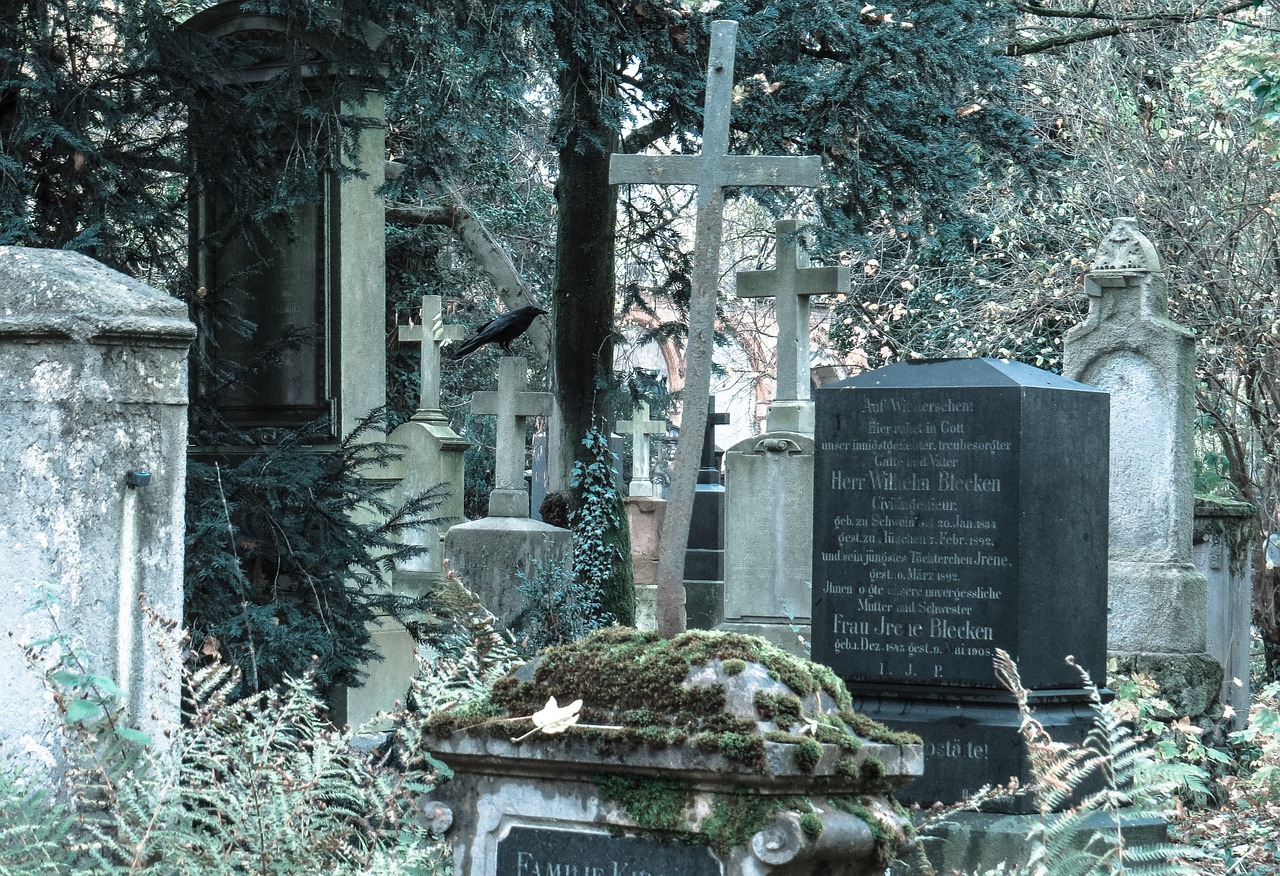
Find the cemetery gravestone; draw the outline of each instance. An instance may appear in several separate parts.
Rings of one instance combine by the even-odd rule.
[[[443,483],[451,490],[432,515],[452,523],[463,520],[464,455],[470,443],[454,432],[440,406],[441,348],[446,341],[459,339],[465,334],[461,326],[444,325],[441,296],[423,296],[419,321],[398,327],[398,340],[420,347],[420,382],[418,407],[411,419],[393,430],[386,440],[401,449],[402,457],[371,476],[394,482],[389,498],[396,506]],[[390,616],[381,617],[371,628],[371,642],[382,659],[365,666],[366,679],[360,687],[348,689],[334,699],[335,722],[361,726],[380,713],[388,712],[403,698],[418,667],[416,641],[403,625]],[[443,555],[448,522],[407,531],[401,537],[408,543],[426,545],[428,552],[397,564],[389,582],[392,593],[417,598],[444,580]]]
[[[528,364],[523,357],[502,357],[499,362],[498,391],[475,392],[472,402],[472,413],[497,417],[496,438],[495,489],[491,492],[489,505],[490,517],[451,526],[445,536],[444,554],[461,580],[504,625],[510,626],[521,614],[528,603],[518,588],[521,574],[529,581],[537,581],[544,574],[572,568],[572,538],[569,530],[529,518],[529,493],[525,485],[526,421],[531,416],[545,416],[551,408],[551,393],[527,390]]]
[[[724,594],[724,621],[719,628],[763,636],[779,646],[800,652],[809,634],[810,583],[812,566],[813,404],[810,398],[809,298],[814,295],[840,293],[849,287],[849,271],[845,267],[811,268],[798,239],[803,223],[785,219],[776,226],[777,269],[769,271],[746,271],[737,273],[738,297],[775,297],[778,327],[777,366],[777,397],[768,409],[768,432],[736,443],[725,455],[726,505],[726,560]]]
[[[1195,353],[1193,332],[1168,319],[1168,286],[1158,254],[1131,218],[1117,218],[1100,246],[1084,282],[1090,303],[1088,317],[1066,335],[1063,374],[1107,390],[1111,397],[1111,451],[1109,575],[1110,583],[1109,646],[1121,670],[1150,673],[1164,687],[1182,689],[1192,717],[1209,713],[1217,701],[1224,667],[1207,652],[1209,584],[1192,563],[1194,492]]]
[[[60,729],[64,725],[35,667],[29,667],[22,644],[64,636],[90,664],[77,670],[110,676],[124,694],[123,725],[142,729],[160,747],[179,723],[184,494],[187,417],[187,351],[196,333],[181,302],[74,252],[0,246],[0,424],[0,543],[5,547],[0,572],[1,651],[8,670],[0,687],[0,743],[15,751],[27,750],[34,765],[50,756],[61,768]],[[50,605],[35,605],[43,590]]]
[[[830,690],[834,690],[804,663],[747,637],[697,632],[671,639],[617,629],[549,650],[496,685],[494,702],[504,713],[478,723],[443,712],[429,717],[423,738],[430,750],[453,770],[453,777],[424,808],[443,815],[459,876],[752,876],[808,876],[878,876],[904,848],[904,819],[884,797],[896,785],[921,771],[920,747],[859,719],[861,738],[855,737]],[[577,700],[580,720],[552,734],[534,730],[543,706],[561,708]],[[803,728],[822,714],[827,733],[820,743]],[[804,697],[778,678],[807,682]],[[784,702],[791,708],[774,710],[767,704]],[[735,744],[715,747],[728,736]]]
[[[657,496],[652,477],[650,461],[651,449],[649,439],[651,435],[666,435],[666,421],[649,420],[649,405],[642,401],[630,420],[617,420],[616,427],[621,434],[632,436],[632,465],[627,497],[624,501],[628,516],[633,570],[636,594],[636,628],[642,630],[656,630],[657,608],[657,569],[660,533],[667,501]]]
[[[729,424],[729,414],[715,411],[715,396],[710,396],[692,512],[691,526],[685,558],[684,577],[688,623],[690,628],[713,629],[723,618],[725,489],[716,457],[715,426]]]
[[[982,786],[1025,777],[1016,708],[993,674],[994,649],[1007,650],[1017,663],[1038,715],[1055,739],[1080,739],[1090,722],[1079,675],[1064,659],[1073,655],[1101,686],[1106,668],[1107,393],[1019,363],[985,359],[896,364],[822,388],[817,392],[813,548],[813,655],[847,681],[858,709],[896,728],[914,731],[925,740],[927,775],[901,792],[904,799],[924,803],[959,801]]]
[[[292,211],[291,224],[270,235],[234,226],[230,219],[231,193],[202,188],[192,207],[193,274],[207,291],[206,306],[195,313],[199,321],[204,311],[232,312],[256,325],[254,335],[246,338],[210,322],[199,334],[204,354],[225,366],[260,362],[265,350],[279,352],[278,363],[265,366],[253,385],[196,384],[194,394],[215,405],[226,419],[263,442],[275,441],[281,430],[290,430],[329,417],[335,439],[348,434],[369,412],[385,405],[385,205],[378,191],[385,161],[384,96],[370,91],[360,104],[346,108],[352,115],[375,121],[354,133],[357,164],[369,173],[343,178],[335,171],[322,171],[325,196],[317,203],[298,204]],[[205,8],[186,21],[185,28],[223,43],[244,48],[245,65],[235,75],[248,88],[290,72],[285,59],[305,50],[311,57],[298,84],[302,90],[313,94],[331,86],[325,44],[279,15],[243,12],[241,3],[234,0]],[[372,25],[364,31],[372,52],[386,34]],[[281,348],[291,331],[311,334],[301,346]],[[315,131],[299,130],[299,137],[317,136]],[[199,113],[193,111],[192,125],[201,125]]]

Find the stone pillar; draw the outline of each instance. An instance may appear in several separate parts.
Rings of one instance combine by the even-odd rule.
[[[444,553],[461,580],[504,625],[513,625],[527,605],[518,587],[520,573],[533,580],[541,569],[572,569],[572,536],[568,530],[529,518],[529,495],[523,474],[526,449],[525,420],[532,416],[545,416],[550,410],[551,393],[527,390],[528,364],[523,357],[502,357],[499,364],[499,390],[474,393],[472,404],[472,414],[497,416],[496,436],[495,487],[490,496],[489,517],[452,526],[445,536]]]
[[[1250,664],[1252,610],[1252,541],[1256,532],[1256,509],[1248,503],[1214,500],[1196,500],[1194,520],[1193,557],[1196,566],[1208,582],[1208,624],[1206,642],[1207,650],[1225,669],[1219,696],[1222,703],[1231,706],[1235,713],[1227,724],[1241,730],[1247,723],[1251,699]],[[1164,691],[1165,696],[1178,706],[1180,690]]]
[[[770,432],[735,443],[726,453],[726,548],[724,596],[724,621],[716,628],[760,636],[800,656],[809,637],[811,598],[814,474],[814,440],[810,434]]]
[[[1194,398],[1196,382],[1193,333],[1169,320],[1166,279],[1155,248],[1130,218],[1117,218],[1100,246],[1084,284],[1091,305],[1086,320],[1066,335],[1063,374],[1111,393],[1110,508],[1108,648],[1119,661],[1119,671],[1140,670],[1154,675],[1164,688],[1185,690],[1189,703],[1205,711],[1214,703],[1222,680],[1222,666],[1207,652],[1208,584],[1192,563],[1194,476],[1192,432],[1196,412]]]
[[[142,730],[161,746],[179,721],[187,386],[187,351],[195,333],[182,303],[77,253],[0,246],[0,416],[0,541],[5,555],[0,567],[0,660],[7,669],[0,687],[0,744],[49,748],[59,761],[58,732],[61,724],[37,669],[28,666],[21,645],[54,635],[75,643],[90,671],[112,677],[125,695],[122,723]],[[47,610],[32,611],[39,590],[46,592],[58,623]]]
[[[624,500],[629,522],[631,541],[631,553],[636,594],[635,628],[644,631],[657,630],[657,571],[659,555],[661,530],[665,516],[667,501],[661,498],[645,496],[632,496]]]

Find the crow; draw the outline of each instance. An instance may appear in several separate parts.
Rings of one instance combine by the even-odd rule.
[[[526,331],[537,316],[550,312],[537,306],[526,306],[517,310],[508,312],[499,316],[478,328],[472,336],[459,345],[452,355],[454,359],[462,358],[488,343],[498,343],[506,354],[510,355],[512,351],[510,345],[513,341]]]

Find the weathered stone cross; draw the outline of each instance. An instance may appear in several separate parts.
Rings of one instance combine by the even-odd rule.
[[[663,421],[649,419],[650,412],[648,403],[642,401],[636,409],[636,413],[631,420],[618,420],[615,425],[615,431],[621,435],[632,437],[632,456],[631,477],[628,487],[628,495],[635,497],[654,495],[654,487],[651,479],[650,464],[650,450],[649,435],[664,434],[668,425]]]
[[[701,155],[691,156],[646,156],[614,154],[611,158],[609,183],[683,184],[697,186],[697,211],[684,388],[684,412],[699,412],[707,406],[723,224],[724,187],[729,186],[818,186],[822,162],[817,156],[789,157],[728,155],[736,21],[715,21],[712,26],[712,40],[708,66]],[[658,631],[671,637],[684,630],[683,583],[683,547],[687,542],[692,518],[698,459],[706,424],[685,415],[672,473],[671,497],[663,527],[663,547],[658,568]]]
[[[444,325],[442,315],[442,297],[437,295],[423,295],[422,301],[421,323],[398,326],[398,338],[400,342],[419,343],[421,351],[420,374],[420,398],[417,412],[413,416],[413,420],[442,422],[447,420],[440,408],[441,347],[445,341],[462,339],[465,335],[464,327],[456,325]]]
[[[742,298],[775,297],[778,328],[775,403],[770,406],[768,427],[771,432],[776,430],[813,432],[812,414],[806,418],[800,413],[810,400],[809,345],[810,315],[809,296],[845,292],[850,288],[850,273],[847,267],[809,267],[807,255],[797,241],[804,224],[794,220],[778,220],[775,233],[776,270],[737,272],[737,297]]]
[[[490,496],[489,515],[493,517],[529,517],[529,497],[524,478],[526,439],[525,421],[528,417],[548,415],[551,407],[552,393],[527,390],[528,363],[524,357],[504,357],[499,360],[498,391],[478,391],[473,394],[471,408],[473,414],[496,416],[495,487]]]

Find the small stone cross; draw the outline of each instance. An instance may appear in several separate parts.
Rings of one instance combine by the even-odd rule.
[[[776,270],[738,271],[737,276],[737,298],[758,298],[775,297],[778,328],[776,378],[776,399],[786,401],[806,401],[810,398],[809,347],[810,313],[809,296],[846,292],[850,287],[850,273],[847,267],[809,267],[807,256],[797,240],[804,224],[794,220],[779,220],[775,226]]]
[[[551,407],[552,393],[527,390],[528,364],[524,357],[502,357],[499,362],[498,391],[478,391],[473,394],[471,408],[473,414],[496,416],[495,490],[490,494],[489,515],[496,517],[529,517],[529,498],[524,478],[526,438],[525,422],[528,417],[549,415]]]
[[[654,486],[651,479],[650,464],[650,447],[648,436],[665,433],[667,425],[664,421],[649,419],[649,403],[641,401],[636,409],[638,416],[633,415],[632,420],[617,420],[615,427],[618,434],[632,437],[632,455],[631,478],[628,487],[628,495],[636,497],[654,495]]]
[[[398,338],[400,342],[419,343],[421,352],[420,371],[420,398],[417,412],[413,416],[413,420],[446,421],[445,417],[440,409],[441,348],[444,342],[450,340],[460,340],[466,335],[463,326],[444,324],[442,316],[442,297],[437,295],[423,295],[422,300],[421,323],[398,326]]]
[[[714,395],[709,397],[707,418],[705,426],[700,469],[698,475],[698,484],[721,484],[720,472],[715,460],[715,425],[729,425],[731,416],[726,412],[715,412],[716,400]]]

